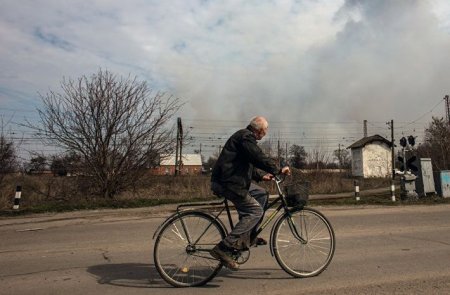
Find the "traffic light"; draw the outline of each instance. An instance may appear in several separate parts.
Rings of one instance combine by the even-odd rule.
[[[415,144],[415,138],[411,135],[409,136],[408,137],[408,141],[409,145],[414,146]]]
[[[402,137],[400,140],[400,144],[402,147],[406,147],[407,143],[407,141],[405,137]]]

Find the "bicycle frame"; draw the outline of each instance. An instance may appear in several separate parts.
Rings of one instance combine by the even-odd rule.
[[[229,204],[227,199],[222,200],[224,201],[216,202],[189,203],[178,205],[175,213],[168,218],[158,227],[153,236],[153,240],[162,227],[176,216],[178,216],[187,210],[180,210],[186,207],[200,207],[209,206],[210,209],[213,206],[219,206],[220,210],[217,214],[213,214],[209,213],[224,229],[226,232],[226,228],[220,218],[221,214],[226,211],[231,231],[234,227]],[[268,204],[264,210],[265,211],[275,206],[278,202],[282,201],[278,206],[263,222],[256,232],[255,239],[278,214],[283,207],[286,214],[290,214],[293,209],[289,209],[286,203],[284,195],[279,185],[284,181],[276,176],[274,178],[278,194],[278,197]],[[183,219],[180,219],[184,231],[188,240],[188,243],[195,246],[199,239],[205,234],[212,224],[208,225],[196,241],[192,241],[188,230],[184,223]],[[289,217],[289,226],[295,237],[297,239],[302,243],[307,243],[307,241],[301,237],[295,225]],[[273,257],[273,251],[271,248],[271,253]]]

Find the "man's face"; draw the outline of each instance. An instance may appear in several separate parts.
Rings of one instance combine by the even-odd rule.
[[[255,135],[257,140],[261,140],[267,133],[268,129],[268,127],[264,127],[266,128],[262,128],[261,130],[257,131]]]

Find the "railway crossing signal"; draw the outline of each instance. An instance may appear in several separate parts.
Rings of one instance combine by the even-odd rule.
[[[419,171],[418,170],[418,166],[417,168],[415,161],[416,163],[417,157],[415,156],[413,156],[408,159],[405,162],[403,157],[399,156],[398,159],[399,162],[402,163],[400,167],[400,171],[405,171],[405,169],[404,165],[406,165],[406,169],[407,171],[409,170],[415,172]]]
[[[402,137],[400,140],[400,145],[402,146],[403,156],[399,156],[397,160],[401,163],[400,170],[401,171],[410,171],[417,172],[418,168],[415,163],[417,159],[417,157],[416,156],[412,156],[408,159],[406,159],[406,150],[410,150],[409,148],[414,146],[415,144],[415,137],[411,135],[406,138],[407,137]]]

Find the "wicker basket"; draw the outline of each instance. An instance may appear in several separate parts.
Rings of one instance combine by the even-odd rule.
[[[287,206],[290,207],[302,207],[306,205],[309,198],[309,194],[310,184],[309,182],[298,182],[294,183],[288,184],[284,186],[284,190],[286,198]]]

